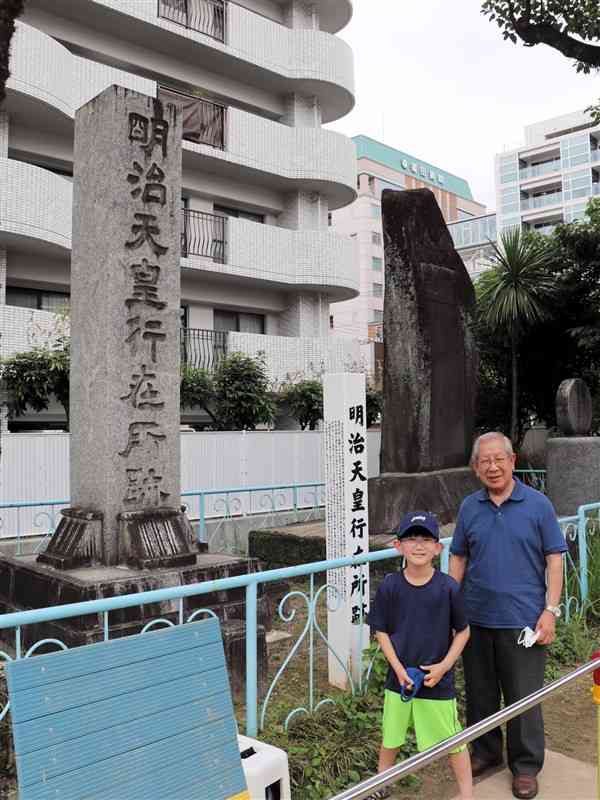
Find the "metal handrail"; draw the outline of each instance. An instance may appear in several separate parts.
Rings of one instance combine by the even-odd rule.
[[[531,694],[437,745],[407,759],[400,764],[369,778],[334,796],[331,800],[362,800],[376,790],[391,785],[399,779],[424,767],[462,745],[468,743],[491,730],[532,708],[573,681],[591,672],[600,667],[600,657],[583,665],[567,675],[560,678]]]

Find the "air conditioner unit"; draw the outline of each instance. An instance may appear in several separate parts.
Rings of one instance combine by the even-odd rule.
[[[291,792],[287,754],[284,750],[248,737],[238,734],[238,740],[242,764],[251,800],[291,800]]]

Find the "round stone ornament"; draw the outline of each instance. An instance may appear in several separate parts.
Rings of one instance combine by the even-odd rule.
[[[590,392],[586,383],[580,379],[568,379],[561,382],[556,395],[556,415],[558,428],[564,436],[585,436],[590,433],[592,418],[592,401]]]

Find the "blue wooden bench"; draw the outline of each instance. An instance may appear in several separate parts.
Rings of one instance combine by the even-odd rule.
[[[20,800],[249,800],[239,750],[219,622],[212,618],[202,621],[10,662],[5,667],[10,698]]]

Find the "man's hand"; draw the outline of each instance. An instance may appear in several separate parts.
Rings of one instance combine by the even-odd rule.
[[[395,669],[395,673],[399,682],[401,686],[409,690],[413,687],[413,682],[404,668],[401,664],[399,667]]]
[[[442,662],[431,665],[421,665],[419,668],[428,674],[424,680],[424,685],[429,688],[436,686],[446,673],[448,670],[446,666]]]
[[[539,634],[536,644],[541,645],[550,645],[556,639],[556,631],[555,633],[556,621],[555,616],[549,611],[545,610],[539,618],[535,629]]]

